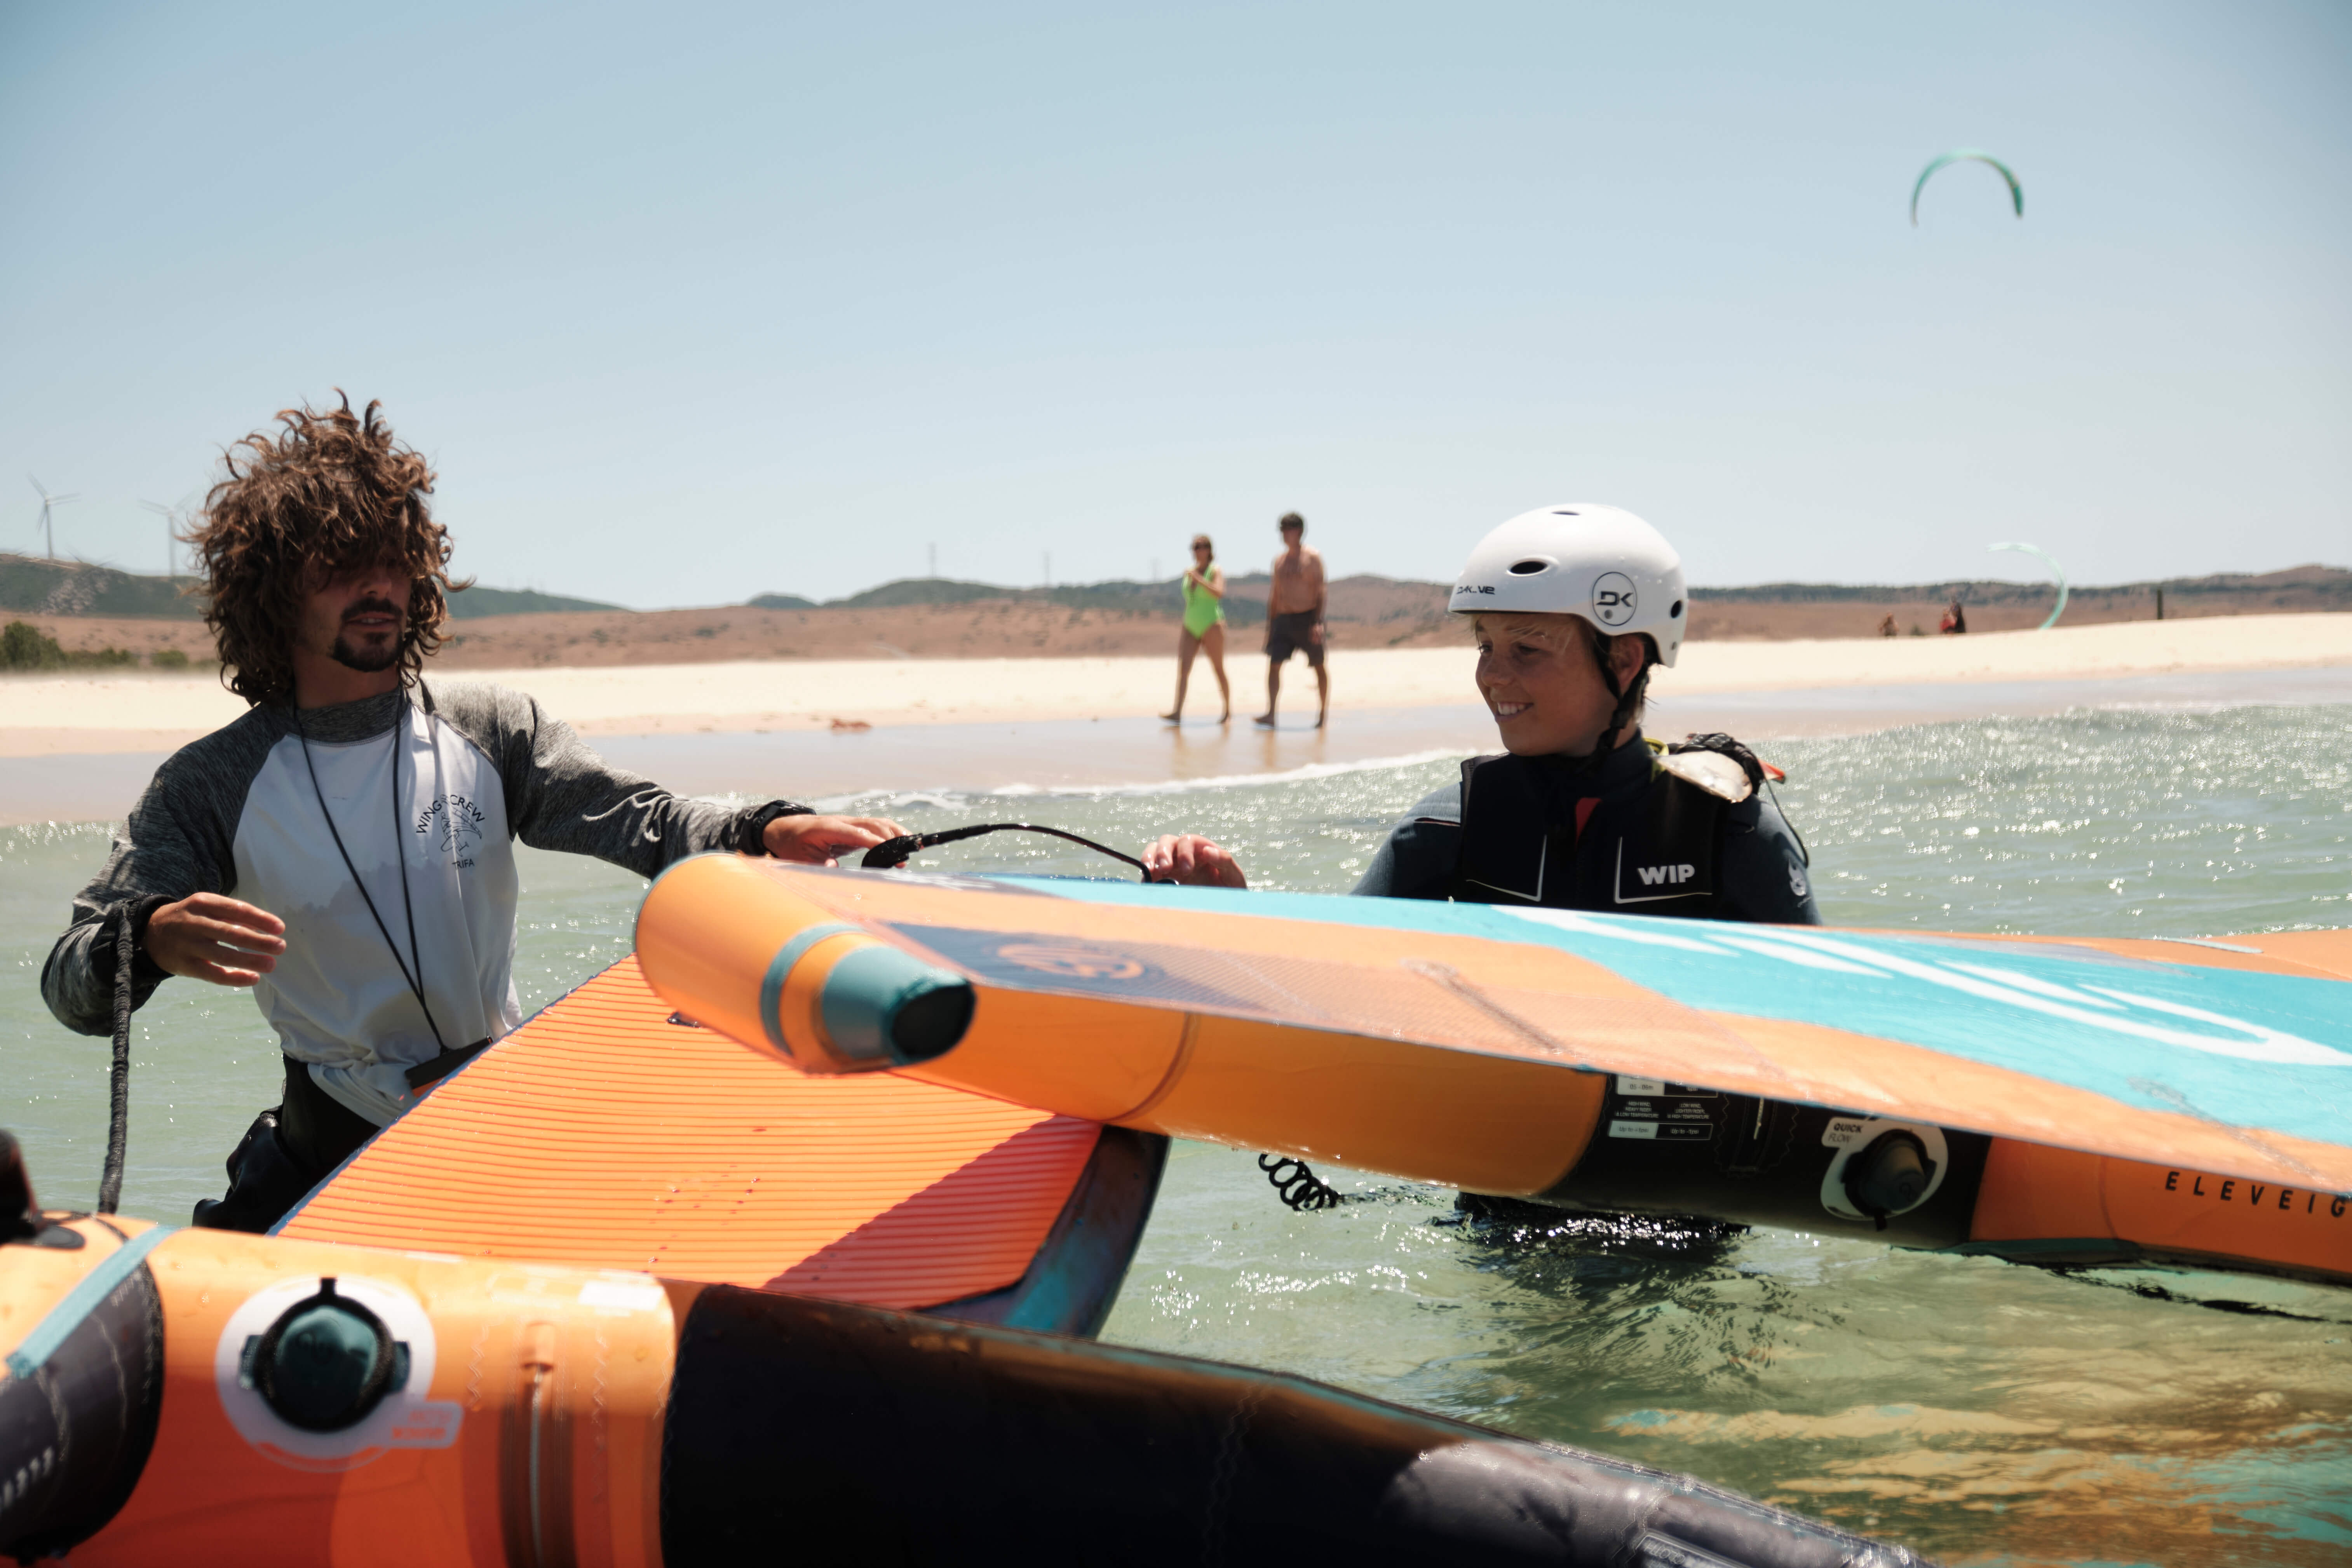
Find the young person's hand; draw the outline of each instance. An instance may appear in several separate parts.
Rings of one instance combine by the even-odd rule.
[[[836,866],[837,858],[907,834],[907,830],[889,819],[814,815],[799,815],[773,818],[764,827],[762,842],[769,856],[781,861]]]
[[[146,925],[143,944],[149,958],[168,973],[232,987],[250,987],[274,969],[276,958],[286,952],[285,924],[278,917],[248,903],[216,893],[201,892],[155,910]]]
[[[1140,858],[1153,879],[1192,885],[1240,889],[1247,886],[1243,870],[1230,852],[1204,837],[1194,835],[1169,835],[1162,837],[1146,849]]]

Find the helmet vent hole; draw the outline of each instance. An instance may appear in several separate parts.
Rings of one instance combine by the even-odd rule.
[[[1508,574],[1515,575],[1530,575],[1541,574],[1549,569],[1551,563],[1539,559],[1526,559],[1515,563],[1508,567]]]
[[[1674,602],[1669,611],[1669,619],[1681,618],[1684,611],[1684,601],[1678,600]]]
[[[1580,514],[1574,510],[1567,509],[1554,509],[1551,515],[1567,516],[1576,516]]]

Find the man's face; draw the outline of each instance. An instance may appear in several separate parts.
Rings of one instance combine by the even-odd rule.
[[[317,580],[305,597],[300,616],[299,646],[356,671],[372,674],[392,667],[400,658],[413,583],[404,571],[387,563],[361,569],[343,570]]]
[[[1297,551],[1303,538],[1303,529],[1296,527],[1285,526],[1278,531],[1286,550]]]

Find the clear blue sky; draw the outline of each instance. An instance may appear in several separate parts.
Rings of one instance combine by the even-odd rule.
[[[30,474],[84,499],[58,511],[60,550],[154,571],[162,527],[134,503],[198,492],[223,444],[335,384],[384,401],[398,430],[436,459],[460,567],[483,580],[650,605],[730,602],[767,589],[825,596],[920,572],[1024,583],[1170,573],[1196,528],[1244,567],[1272,552],[1274,516],[1298,508],[1336,570],[1444,578],[1493,522],[1562,498],[1626,505],[1669,532],[1697,583],[2035,574],[1987,542],[2035,541],[2086,582],[2352,560],[2352,15],[2347,4],[1595,6],[860,6],[303,5],[0,5],[0,549],[37,549]],[[1908,226],[1905,200],[1927,159],[1960,144],[1996,150],[2025,184],[2021,223],[1989,169],[1947,169]]]

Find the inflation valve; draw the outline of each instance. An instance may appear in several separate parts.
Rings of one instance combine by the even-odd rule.
[[[321,1278],[319,1291],[285,1310],[265,1332],[247,1340],[241,1360],[240,1381],[254,1388],[275,1414],[299,1430],[320,1433],[341,1431],[362,1422],[387,1394],[405,1385],[409,1372],[408,1346],[395,1342],[378,1316],[359,1301],[338,1294],[334,1278]]]
[[[1844,1177],[1845,1193],[1853,1208],[1874,1222],[1876,1229],[1885,1230],[1888,1217],[1906,1213],[1924,1202],[1934,1184],[1937,1166],[1921,1140],[1909,1131],[1892,1131],[1883,1133],[1847,1163]]]

